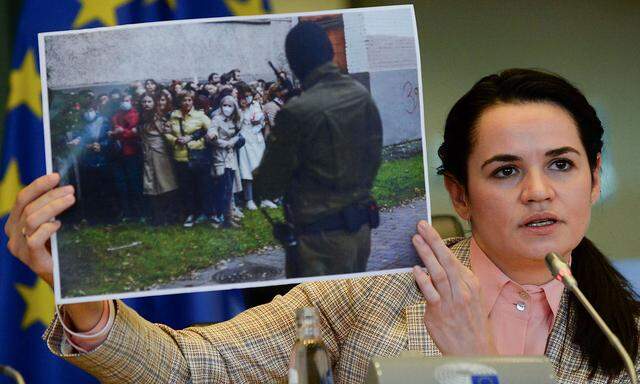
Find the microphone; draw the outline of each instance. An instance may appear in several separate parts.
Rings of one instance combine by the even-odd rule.
[[[562,258],[555,253],[551,252],[545,256],[545,262],[553,277],[562,282],[576,297],[596,323],[620,355],[630,376],[632,384],[638,384],[637,375],[632,360],[617,336],[613,333],[587,299],[578,287],[577,282],[571,273],[569,266],[564,262]]]
[[[9,366],[3,365],[0,364],[0,375],[4,375],[9,377],[13,379],[17,384],[25,384],[24,380],[20,373],[14,369]]]

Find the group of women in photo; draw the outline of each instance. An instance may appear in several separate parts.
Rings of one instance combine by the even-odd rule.
[[[63,162],[72,159],[77,162],[77,174],[71,183],[79,186],[80,220],[101,224],[112,222],[149,221],[155,225],[179,223],[188,228],[200,223],[209,223],[214,226],[237,227],[244,214],[239,206],[255,211],[259,206],[277,209],[277,204],[269,200],[255,202],[253,196],[252,173],[259,165],[265,150],[265,139],[275,122],[275,115],[284,103],[292,88],[285,72],[281,72],[275,82],[268,83],[260,79],[249,84],[242,81],[238,69],[222,74],[212,73],[204,83],[175,81],[164,86],[152,79],[131,83],[125,93],[118,90],[96,96],[92,90],[83,90],[80,111],[82,123],[65,137],[65,146],[75,149]]]

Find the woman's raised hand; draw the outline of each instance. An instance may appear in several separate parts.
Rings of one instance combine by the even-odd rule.
[[[50,238],[61,226],[61,222],[53,219],[75,203],[74,188],[70,186],[57,187],[61,177],[55,173],[40,177],[27,186],[19,193],[5,226],[5,232],[8,237],[8,248],[10,252],[25,264],[53,288],[53,265],[50,247]],[[92,329],[102,316],[102,302],[86,302],[88,303],[70,304],[65,307],[77,331],[83,332]]]
[[[40,177],[19,192],[4,229],[8,239],[8,248],[10,252],[25,264],[47,283],[53,287],[53,266],[50,248],[50,237],[60,228],[61,222],[52,219],[75,203],[74,188],[70,186],[56,187],[61,179],[56,173]]]
[[[425,266],[427,272],[417,266],[413,269],[414,277],[426,301],[424,322],[430,335],[443,355],[497,355],[488,320],[483,314],[481,303],[480,287],[477,277],[459,261],[443,241],[435,229],[425,221],[420,221],[417,226],[418,232],[411,240]]]

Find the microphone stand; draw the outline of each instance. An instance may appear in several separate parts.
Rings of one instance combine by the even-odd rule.
[[[579,288],[577,282],[571,273],[570,269],[558,255],[552,252],[546,255],[545,261],[553,276],[560,281],[571,291],[593,319],[602,331],[621,357],[624,363],[626,369],[631,379],[632,384],[638,384],[637,374],[633,363],[628,353],[616,335],[611,330],[587,299]]]
[[[0,375],[2,375],[7,376],[11,378],[18,384],[25,384],[24,380],[21,374],[17,371],[9,366],[4,365],[0,365]]]

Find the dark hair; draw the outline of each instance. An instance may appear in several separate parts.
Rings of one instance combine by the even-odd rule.
[[[239,98],[242,97],[244,97],[245,93],[250,93],[253,95],[254,93],[252,89],[249,85],[244,82],[239,82],[235,84],[235,88],[237,89],[239,94]]]
[[[234,77],[231,72],[229,72],[222,74],[220,77],[220,83],[223,85],[225,85]]]
[[[483,112],[492,106],[503,103],[516,104],[534,102],[552,103],[565,109],[575,120],[580,138],[585,148],[592,175],[597,166],[597,156],[602,152],[604,128],[594,109],[578,89],[560,76],[552,73],[527,69],[510,69],[484,77],[456,102],[449,113],[445,124],[444,141],[437,152],[443,164],[438,169],[438,173],[453,178],[466,189],[468,180],[468,160],[475,138],[475,128]],[[585,295],[619,338],[634,360],[638,353],[638,327],[636,320],[640,315],[640,303],[627,280],[617,271],[591,241],[584,237],[573,251],[571,268]],[[575,323],[572,339],[586,357],[591,370],[592,377],[599,368],[611,375],[618,373],[624,368],[623,362],[595,323],[572,294],[569,298],[569,313],[576,318],[566,324]]]
[[[214,72],[212,73],[208,76],[208,82],[211,83],[213,82],[213,77],[219,74],[215,72]]]

